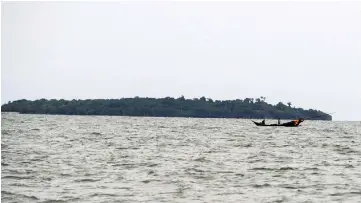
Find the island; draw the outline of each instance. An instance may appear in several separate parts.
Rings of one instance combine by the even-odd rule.
[[[267,103],[265,97],[228,100],[215,100],[204,97],[187,99],[183,96],[176,98],[169,97],[161,98],[136,97],[132,98],[108,99],[63,100],[65,99],[39,99],[34,101],[23,99],[9,102],[1,106],[1,112],[17,112],[23,114],[42,114],[65,115],[96,115],[119,116],[135,116],[158,117],[184,117],[207,118],[235,118],[258,119],[289,119],[304,118],[312,120],[332,120],[332,116],[319,110],[309,109],[307,110],[300,108],[293,107],[291,102],[287,102],[287,105],[281,102],[275,105]]]

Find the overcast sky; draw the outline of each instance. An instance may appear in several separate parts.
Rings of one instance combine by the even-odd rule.
[[[265,96],[271,104],[290,101],[297,107],[318,109],[327,112],[336,112],[333,116],[335,120],[361,120],[361,2],[198,2],[164,2],[7,2],[2,4],[1,54],[2,58],[1,99],[2,103],[19,99],[60,98],[68,99],[140,97],[178,97],[182,94],[187,98],[204,96],[220,100]]]

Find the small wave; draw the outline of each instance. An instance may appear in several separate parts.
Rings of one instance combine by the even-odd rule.
[[[210,150],[202,152],[205,154],[212,153],[216,153],[218,151],[214,150]]]
[[[232,171],[217,171],[217,173],[227,173],[225,174],[235,173]]]
[[[212,126],[208,127],[206,128],[208,129],[221,129],[221,127],[217,127]]]
[[[28,179],[32,179],[35,177],[31,176],[13,176],[9,175],[11,176],[5,176],[1,178],[4,179],[12,179],[21,180]]]
[[[276,170],[283,171],[292,170],[296,170],[296,168],[290,167],[282,167],[278,169],[276,168],[259,167],[258,167],[250,169],[252,170],[271,171],[278,171]]]
[[[155,163],[151,163],[146,166],[150,167],[154,167],[159,165]]]
[[[348,164],[344,166],[346,167],[344,168],[356,168],[352,165],[350,164]]]
[[[203,170],[194,168],[192,169],[190,169],[196,172],[201,172],[201,173],[206,171]]]
[[[275,200],[271,200],[270,202],[277,203],[281,203],[289,200],[287,199],[289,198],[282,196],[284,197],[279,198]]]
[[[358,151],[348,146],[344,146],[340,145],[336,144],[338,145],[334,145],[335,149],[335,151],[350,153],[358,152]]]
[[[212,176],[207,175],[209,176],[206,175],[197,175],[193,174],[192,177],[196,179],[205,180],[211,181],[209,180],[214,180],[214,177]]]
[[[40,129],[36,128],[30,130],[36,131],[40,131]]]
[[[33,158],[35,159],[30,159],[30,162],[25,162],[28,163],[41,161],[45,160],[41,158]]]
[[[32,187],[30,185],[22,184],[26,182],[22,181],[22,183],[16,183],[18,182],[8,184],[11,186],[22,187]]]
[[[311,167],[309,168],[305,168],[302,170],[319,170],[319,168],[315,167]]]
[[[146,180],[140,181],[147,184],[148,183],[156,181],[160,181],[161,180],[153,179],[148,179]]]
[[[6,191],[1,191],[1,194],[4,195],[15,195],[17,194]]]
[[[282,170],[298,170],[296,168],[290,167],[282,167],[278,170],[284,171]]]
[[[265,161],[261,159],[257,159],[255,160],[251,160],[247,162],[250,163],[255,163],[259,162],[263,162]]]
[[[279,185],[279,187],[280,187],[288,189],[299,189],[300,187],[287,184],[283,184],[285,185]]]
[[[135,168],[138,166],[136,164],[128,163],[124,163],[122,164],[114,164],[111,166],[118,166],[122,167],[126,169],[130,169]]]
[[[116,149],[122,150],[129,149],[129,147],[117,147]]]
[[[18,169],[10,169],[8,170],[11,174],[15,174],[13,173],[18,174],[25,174],[23,173],[29,174],[34,173],[34,170],[30,169],[22,169],[24,170]]]
[[[63,199],[65,200],[59,199],[48,199],[44,201],[40,202],[43,203],[53,203],[53,202],[57,203],[68,202],[73,202],[73,201],[77,202],[81,200],[80,198],[76,197],[65,196]]]
[[[329,194],[332,196],[337,196],[352,195],[361,195],[361,191],[354,191],[350,192],[338,193]]]
[[[323,132],[332,133],[337,132],[337,131],[333,129],[327,129],[329,128],[325,129],[321,132]]]
[[[82,179],[75,180],[75,182],[95,182],[99,181],[99,179],[95,179],[86,178]]]
[[[53,180],[52,179],[51,177],[42,177],[42,180],[49,181]]]
[[[263,167],[255,167],[257,168],[253,168],[249,170],[256,170],[269,171],[275,170],[275,169]]]
[[[257,188],[271,187],[271,185],[267,183],[263,184],[256,184],[252,185],[252,187]]]
[[[85,173],[84,176],[88,177],[89,176],[93,176],[97,174],[94,173]]]
[[[14,196],[28,199],[33,200],[39,200],[37,197],[33,196],[26,195],[22,194],[14,193],[6,191],[1,191],[2,199],[4,195]]]
[[[316,165],[321,166],[330,166],[331,164],[326,161],[322,161],[320,164],[316,164]]]
[[[90,197],[116,197],[119,195],[115,194],[103,193],[93,193],[95,194],[91,194]]]
[[[205,157],[199,157],[195,159],[192,161],[204,162],[208,161],[208,159],[207,161]]]
[[[67,202],[70,200],[65,200],[53,199],[49,199],[41,202],[42,203],[60,203]],[[76,199],[73,200],[72,198],[72,201],[76,201],[80,199],[78,198]]]
[[[1,133],[2,135],[6,135],[10,134],[8,130],[2,130]]]
[[[116,187],[115,189],[129,190],[129,191],[133,188],[129,187]]]

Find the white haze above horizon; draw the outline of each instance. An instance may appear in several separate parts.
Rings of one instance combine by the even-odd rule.
[[[296,107],[317,109],[329,113],[334,111],[333,120],[361,120],[361,2],[308,2],[259,2],[221,2],[179,2],[142,2],[2,2],[1,24],[1,54],[2,62],[1,103],[21,99],[78,99],[139,97],[178,97],[183,95],[187,98],[204,97],[220,100],[266,97],[266,101],[273,104],[290,101]]]

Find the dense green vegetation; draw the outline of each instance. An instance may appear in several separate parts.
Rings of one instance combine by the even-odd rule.
[[[312,109],[308,110],[292,107],[290,101],[286,105],[280,102],[276,105],[272,105],[265,102],[265,97],[256,98],[256,99],[251,98],[231,100],[224,100],[224,101],[208,99],[204,97],[191,99],[187,99],[182,96],[178,98],[173,98],[169,97],[157,99],[158,98],[139,98],[141,97],[116,99],[70,100],[70,101],[61,99],[59,100],[53,99],[49,100],[43,99],[33,101],[25,100],[18,100],[2,105],[1,112],[17,112],[25,114],[51,114],[74,115],[106,115],[129,116],[142,116],[165,117],[184,117],[217,118],[254,118],[258,119],[267,118],[293,119],[302,117],[305,118],[319,116],[314,119],[323,120],[332,120],[331,116],[320,111]]]

